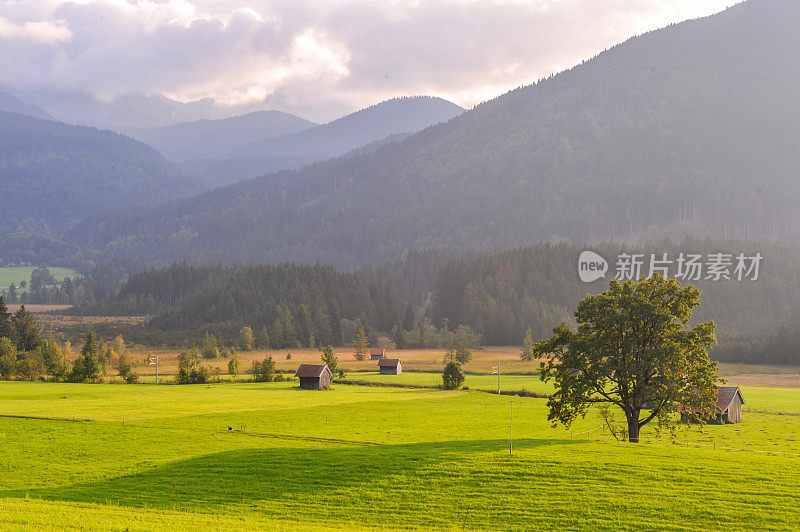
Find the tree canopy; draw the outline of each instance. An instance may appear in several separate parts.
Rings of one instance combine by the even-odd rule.
[[[590,405],[606,403],[619,407],[625,413],[629,441],[638,443],[640,428],[655,419],[661,427],[669,424],[670,418],[683,404],[688,416],[701,422],[713,412],[716,394],[717,364],[709,359],[709,351],[715,343],[715,324],[711,321],[689,327],[692,312],[700,303],[700,291],[691,286],[681,286],[680,282],[657,275],[623,283],[613,279],[608,290],[600,294],[588,296],[579,302],[575,313],[577,332],[564,323],[554,329],[554,335],[535,344],[535,354],[546,359],[540,366],[543,381],[554,381],[555,392],[549,400],[549,420],[569,426],[576,418],[585,416]]]

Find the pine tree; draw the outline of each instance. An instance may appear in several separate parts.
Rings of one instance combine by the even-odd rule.
[[[368,346],[368,342],[366,332],[363,325],[359,325],[359,327],[353,343],[354,355],[354,359],[361,361],[365,359]]]
[[[270,348],[270,336],[268,330],[266,326],[264,326],[259,333],[257,339],[257,346],[266,349]]]
[[[75,361],[69,377],[70,382],[77,382],[98,381],[100,376],[101,369],[100,358],[100,347],[95,334],[90,327],[84,338],[84,344],[81,350],[81,354]]]
[[[327,365],[331,372],[335,375],[339,371],[338,362],[338,358],[335,354],[334,350],[332,346],[327,346],[322,349],[322,353],[321,358],[323,362]]]
[[[532,361],[534,356],[534,343],[531,328],[528,328],[525,334],[522,347],[521,360],[526,361]]]
[[[4,300],[2,296],[0,296],[0,338],[4,337],[14,341],[14,328],[11,321],[11,314],[9,313]]]
[[[409,301],[406,306],[402,323],[402,329],[409,331],[415,329],[415,316],[413,306]]]
[[[307,305],[301,304],[299,309],[297,318],[299,339],[303,346],[310,347],[310,339],[313,334],[313,327],[311,315]]]
[[[14,326],[17,349],[22,352],[27,352],[37,349],[41,343],[41,339],[39,330],[31,313],[23,306],[12,316],[11,321]]]
[[[331,343],[338,346],[342,344],[342,334],[341,323],[338,306],[334,300],[330,306],[330,323],[332,339]]]

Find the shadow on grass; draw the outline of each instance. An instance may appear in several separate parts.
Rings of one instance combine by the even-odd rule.
[[[310,501],[331,496],[335,492],[342,503],[360,491],[391,489],[403,483],[423,490],[432,483],[457,484],[470,474],[485,474],[480,463],[460,464],[473,458],[476,453],[492,453],[486,460],[506,460],[507,440],[479,440],[424,443],[351,448],[301,449],[293,448],[245,449],[215,453],[177,461],[138,473],[104,480],[54,488],[0,491],[0,497],[29,497],[48,500],[112,504],[142,507],[210,511],[244,503],[256,503],[260,501]],[[520,450],[555,445],[575,444],[569,440],[523,439],[514,441],[514,450]]]

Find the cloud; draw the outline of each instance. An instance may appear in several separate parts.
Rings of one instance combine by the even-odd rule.
[[[72,35],[71,31],[63,25],[63,21],[52,22],[46,21],[31,21],[18,24],[12,22],[4,18],[0,17],[0,42],[5,42],[6,46],[12,46],[16,42],[22,43],[39,44],[43,43],[48,44],[71,40]]]
[[[55,0],[11,0],[0,3],[0,85],[21,88],[79,89],[107,99],[131,92],[160,93],[185,101],[209,96],[228,105],[261,100],[321,121],[393,96],[416,94],[439,94],[467,107],[570,66],[633,35],[688,18],[707,15],[724,8],[730,0],[392,0],[371,2],[364,0],[285,0],[263,1],[229,0],[81,0],[62,2]]]

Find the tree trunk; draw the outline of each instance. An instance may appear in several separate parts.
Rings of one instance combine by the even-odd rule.
[[[628,425],[628,434],[629,442],[635,443],[639,443],[639,416],[640,412],[638,409],[630,412],[626,412],[626,414]]]

